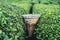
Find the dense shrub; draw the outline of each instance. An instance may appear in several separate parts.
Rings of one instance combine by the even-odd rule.
[[[32,4],[27,3],[29,4],[25,3],[24,4],[22,3],[18,4],[20,3],[12,3],[12,4],[20,7],[24,9],[26,11],[23,13],[29,13],[31,5]]]
[[[32,1],[30,0],[0,0],[1,4],[2,2],[7,3],[30,3]]]
[[[41,3],[50,4],[58,4],[58,0],[40,0]]]
[[[31,3],[31,0],[16,0],[16,2],[25,3]]]
[[[36,14],[40,14],[41,16],[39,21],[37,25],[35,31],[37,32],[33,33],[36,35],[36,40],[60,40],[60,5],[49,5],[39,4],[35,4],[33,8],[33,13]]]
[[[27,9],[30,9],[28,7],[26,8],[25,6],[26,10],[23,8],[19,6],[8,4],[0,4],[0,40],[24,40],[24,26],[22,20],[23,19],[21,19],[23,14],[27,14],[28,13]]]
[[[0,3],[7,3],[5,4],[9,3],[7,4],[12,3],[20,3],[18,4],[22,3],[24,4],[25,3],[36,3],[47,4],[60,4],[60,0],[0,0]]]
[[[39,2],[38,0],[31,0],[31,3],[35,3],[35,4]]]
[[[60,4],[60,0],[32,0],[32,3],[36,3],[45,4]]]

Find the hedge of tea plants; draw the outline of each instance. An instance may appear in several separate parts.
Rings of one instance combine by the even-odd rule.
[[[20,3],[12,3],[12,5],[15,5],[20,7],[24,9],[26,11],[23,13],[27,13],[28,14],[30,10],[31,4],[27,3],[29,4],[25,3],[24,4],[22,3],[18,4]]]
[[[23,13],[24,14],[29,14],[30,10],[31,12],[30,8],[32,5],[32,3],[34,3],[33,8],[33,14],[37,14],[41,15],[40,19],[36,27],[34,34],[36,36],[35,40],[60,40],[60,7],[59,3],[60,5],[60,0],[0,0],[0,40],[25,40],[25,35],[24,26],[22,18]]]
[[[11,4],[0,4],[0,40],[24,40],[24,25],[22,21],[23,21],[22,18],[23,13],[24,14],[28,14],[28,12],[30,6],[28,7],[29,6],[26,6],[30,4],[25,5],[25,8],[23,7]],[[22,6],[23,6],[23,5],[22,4]]]
[[[60,0],[33,0],[30,2],[35,3],[46,4],[60,4]]]
[[[37,14],[41,15],[40,19],[36,27],[34,35],[35,33],[36,36],[36,40],[60,40],[60,5],[51,5],[39,4],[35,4],[33,8],[33,14]]]
[[[6,3],[31,3],[31,0],[0,0],[0,3],[3,3],[1,2]]]
[[[23,4],[26,3],[33,3],[40,4],[38,3],[43,4],[60,4],[60,0],[0,0],[0,3],[8,3],[6,4],[13,3],[20,3],[18,4],[23,3]]]
[[[41,3],[50,4],[59,4],[60,0],[40,0]]]

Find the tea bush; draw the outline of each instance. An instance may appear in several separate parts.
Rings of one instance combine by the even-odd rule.
[[[25,3],[24,4],[22,3],[18,4],[20,3],[12,3],[12,5],[15,5],[20,7],[24,9],[26,11],[23,13],[29,13],[31,5],[32,4],[27,3],[29,4]]]
[[[20,3],[18,4],[22,3],[24,4],[25,3],[36,3],[47,4],[60,4],[60,0],[0,0],[0,3],[4,3],[8,4],[11,3],[9,4],[14,3]]]
[[[30,3],[32,1],[30,0],[0,0],[0,3],[3,3],[1,2],[6,3]]]
[[[33,33],[36,35],[36,40],[60,40],[60,5],[51,5],[39,4],[35,4],[33,8],[33,14],[37,14],[41,15],[40,19],[37,25],[35,31],[37,32]]]
[[[41,3],[46,4],[58,4],[59,0],[40,0]]]
[[[30,0],[32,1],[30,2],[35,4],[39,2],[38,0]]]
[[[46,4],[60,4],[60,0],[32,0],[34,4],[35,3]]]
[[[31,3],[31,0],[16,0],[16,2],[23,3]]]
[[[27,14],[28,13],[27,9],[28,11],[29,7],[25,6],[25,8],[24,8],[20,6],[9,4],[0,4],[0,40],[24,40],[24,26],[22,20],[22,16],[23,14]],[[26,9],[26,7],[27,7],[27,8]]]

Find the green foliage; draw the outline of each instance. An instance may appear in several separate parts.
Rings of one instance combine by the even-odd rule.
[[[32,4],[27,3],[29,4],[25,3],[24,4],[22,3],[18,4],[20,3],[12,3],[12,4],[20,7],[24,9],[26,11],[23,13],[29,13],[31,5]]]
[[[59,1],[57,0],[40,0],[40,2],[44,4],[44,3],[47,4],[58,4]]]
[[[17,2],[24,3],[31,3],[31,0],[16,0]]]
[[[40,19],[37,25],[35,31],[37,32],[33,33],[36,35],[36,40],[60,40],[60,5],[49,5],[39,4],[35,4],[33,8],[33,13],[36,14],[36,13],[41,15]]]
[[[30,3],[32,1],[30,0],[0,0],[1,4],[2,2],[7,3]]]
[[[20,6],[8,4],[1,4],[0,7],[0,39],[7,40],[24,40],[24,26],[22,20],[22,16],[23,14],[27,14],[29,12],[26,10],[30,8],[26,6],[25,7],[25,8],[24,8]],[[27,7],[28,8],[26,8],[26,7]]]
[[[24,30],[24,26],[22,21],[24,20],[21,19],[23,14],[28,14],[30,10],[31,4],[32,3],[34,3],[33,12],[35,14],[40,14],[41,15],[38,25],[37,23],[37,28],[34,30],[37,31],[33,34],[36,34],[36,40],[60,40],[60,6],[58,5],[52,5],[54,4],[60,4],[60,0],[0,0],[0,39],[3,40],[24,40],[24,35],[25,37]],[[45,5],[45,4],[49,4],[49,5]],[[39,3],[40,3],[40,4],[39,5]],[[51,5],[50,5],[50,4],[51,4]]]
[[[39,2],[38,0],[31,0],[31,3],[35,3],[35,4]]]
[[[23,3],[36,3],[47,4],[60,4],[60,0],[0,0],[0,3],[4,3],[8,4],[11,3],[9,4],[14,3],[20,3],[18,4]]]
[[[33,0],[30,2],[35,3],[46,4],[60,4],[60,0]]]

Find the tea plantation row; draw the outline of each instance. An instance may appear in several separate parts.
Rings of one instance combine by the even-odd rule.
[[[24,21],[22,19],[22,15],[25,14],[29,14],[31,4],[17,4],[19,5],[15,4],[13,5],[11,4],[0,4],[0,39],[3,40],[25,40],[25,34],[24,29],[24,25],[22,21]],[[60,40],[60,5],[52,5],[54,4],[50,5],[40,4],[35,4],[33,8],[33,14],[40,14],[41,16],[39,21],[37,25],[34,33],[36,36],[36,40]]]
[[[24,40],[24,25],[23,25],[23,22],[22,22],[23,20],[22,20],[22,16],[23,14],[28,14],[29,13],[29,9],[30,9],[30,4],[23,4],[23,5],[22,4],[20,6],[17,6],[17,5],[12,5],[12,4],[2,4],[0,5],[0,40]],[[21,7],[25,5],[25,8],[23,7]],[[21,6],[22,5],[22,6]],[[27,6],[28,5],[28,6]]]
[[[6,4],[11,3],[36,3],[47,4],[60,4],[60,0],[0,0],[0,3],[8,3]]]
[[[37,32],[33,33],[36,35],[36,40],[60,40],[60,5],[49,5],[39,4],[35,4],[33,9],[33,13],[36,14],[40,14],[41,15],[40,20],[37,25],[35,31]]]
[[[22,19],[22,15],[25,14],[29,14],[30,9],[31,5],[30,3],[42,3],[40,4],[35,4],[33,7],[33,14],[40,14],[41,16],[39,21],[37,25],[34,33],[36,36],[36,40],[60,40],[60,5],[54,5],[54,4],[58,4],[58,3],[60,0],[56,0],[54,3],[54,0],[49,0],[49,1],[47,0],[46,1],[42,0],[32,0],[34,1],[28,0],[19,0],[21,1],[17,0],[12,0],[14,1],[10,0],[4,0],[6,1],[1,0],[0,1],[0,2],[4,4],[1,4],[0,5],[0,40],[25,40],[25,34],[24,29],[24,25],[22,21],[24,21]],[[53,4],[51,4],[51,2],[49,2],[52,1]],[[45,5],[45,4],[49,4],[50,5]],[[6,5],[5,3],[6,2]],[[8,4],[7,5],[7,3],[8,3]]]

